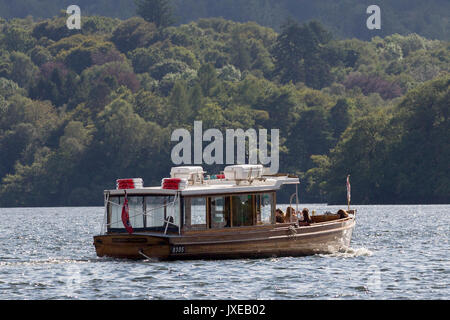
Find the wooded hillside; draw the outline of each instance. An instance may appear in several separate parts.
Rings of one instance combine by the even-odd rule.
[[[302,182],[301,202],[345,202],[345,181],[347,174],[351,174],[353,203],[448,203],[450,199],[449,91],[450,42],[427,39],[416,34],[402,36],[397,34],[365,41],[354,39],[338,40],[318,22],[300,24],[292,21],[283,25],[279,33],[255,23],[240,23],[218,18],[202,19],[184,25],[159,28],[141,18],[134,17],[127,20],[99,16],[83,17],[81,31],[66,29],[66,16],[37,22],[30,18],[0,21],[0,206],[102,205],[102,190],[114,187],[116,178],[143,177],[146,185],[157,184],[170,170],[171,132],[177,128],[192,128],[194,120],[202,120],[204,129],[249,128],[279,128],[281,140],[280,171],[300,174]]]

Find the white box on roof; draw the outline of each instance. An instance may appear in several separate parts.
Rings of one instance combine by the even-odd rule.
[[[247,164],[243,165],[237,165],[229,166],[225,167],[224,171],[225,177],[228,180],[245,180],[258,178],[262,177],[263,173],[263,166],[261,165],[256,165]]]
[[[184,179],[191,180],[193,176],[196,177],[200,176],[202,177],[204,173],[203,168],[200,166],[185,166],[181,167],[173,167],[171,170],[171,178],[179,178]]]

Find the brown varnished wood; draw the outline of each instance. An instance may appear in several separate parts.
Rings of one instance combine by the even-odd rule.
[[[354,217],[330,221],[331,217],[327,217],[324,222],[314,223],[308,226],[295,227],[294,224],[279,224],[217,229],[208,229],[201,231],[191,231],[185,232],[181,235],[129,235],[123,234],[117,235],[111,234],[94,237],[94,243],[98,255],[122,258],[141,259],[145,256],[164,260],[179,259],[216,259],[239,258],[252,258],[276,256],[298,256],[333,252],[350,245],[351,234],[355,224]],[[182,249],[182,252],[174,252],[174,249]],[[139,254],[140,250],[144,255]]]
[[[329,215],[319,215],[311,216],[312,221],[316,223],[331,221],[340,219],[338,214],[331,214]]]
[[[102,257],[104,256],[120,258],[139,259],[145,258],[138,252],[140,251],[150,258],[167,259],[170,254],[170,247],[168,238],[164,238],[152,236],[118,234],[114,235],[110,235],[94,236],[94,244],[98,256]]]

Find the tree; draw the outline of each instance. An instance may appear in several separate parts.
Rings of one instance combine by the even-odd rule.
[[[116,46],[118,50],[125,53],[133,50],[140,47],[143,47],[149,44],[152,40],[154,38],[156,29],[155,24],[150,23],[139,17],[134,17],[120,23],[113,33],[111,40]]]
[[[304,80],[303,63],[302,59],[305,53],[304,52],[301,34],[302,34],[302,27],[296,22],[290,20],[282,26],[282,31],[277,40],[273,50],[273,55],[275,59],[276,65],[275,73],[279,73],[281,77],[281,82],[286,83],[290,81],[297,82]]]
[[[11,66],[11,70],[8,76],[10,80],[12,80],[24,88],[28,88],[32,83],[38,73],[38,68],[36,67],[28,56],[20,52],[13,52],[10,56]]]
[[[248,46],[246,42],[245,36],[240,33],[239,30],[233,32],[231,44],[232,48],[232,63],[242,71],[249,69],[251,65],[251,58]]]
[[[351,123],[352,118],[351,111],[352,113],[353,104],[347,99],[339,99],[336,104],[332,107],[330,111],[330,115],[331,125],[334,131],[333,137],[338,140],[341,135]]]
[[[392,148],[391,160],[396,166],[392,173],[395,177],[395,183],[397,192],[401,191],[402,201],[425,203],[447,203],[450,196],[450,171],[449,167],[450,159],[450,117],[450,75],[446,77],[429,82],[408,93],[398,107],[398,111],[391,123],[392,127],[399,128],[400,139]]]
[[[370,42],[353,39],[330,41],[330,34],[319,23],[287,24],[280,33],[252,22],[239,23],[221,18],[200,19],[181,26],[162,28],[140,17],[123,20],[99,17],[83,17],[83,30],[67,30],[65,11],[60,17],[36,22],[31,19],[5,20],[0,18],[0,189],[0,205],[98,205],[104,188],[113,188],[118,177],[137,176],[144,178],[146,185],[159,184],[161,177],[170,171],[171,133],[176,128],[192,128],[193,119],[203,121],[203,128],[232,129],[280,129],[280,171],[298,174],[303,182],[300,187],[306,201],[345,202],[345,176],[352,174],[353,200],[358,203],[428,202],[447,203],[450,199],[449,80],[450,44],[444,41],[423,39],[415,35],[407,36],[374,37]],[[252,9],[259,18],[271,11],[255,8],[255,3],[263,1],[268,9],[275,0],[182,0],[185,11],[196,7],[221,8],[218,14],[226,16],[238,8]],[[275,8],[290,2],[289,10],[295,17],[295,0],[282,0]],[[120,1],[97,0],[113,7]],[[300,6],[306,11],[317,6],[311,3]],[[218,172],[224,168],[208,167],[207,172]]]
[[[209,64],[202,65],[198,72],[198,77],[199,83],[202,88],[204,97],[208,97],[212,95],[212,90],[218,85],[219,81],[217,77],[217,73],[216,70],[212,64],[208,63]]]
[[[302,82],[315,89],[320,89],[330,83],[330,62],[323,58],[326,52],[323,47],[331,40],[331,34],[323,28],[320,23],[313,21],[307,24],[299,25],[296,21],[288,20],[288,22],[282,26],[282,31],[277,40],[273,50],[273,54],[275,58],[276,64],[275,74],[279,73],[281,82],[286,83],[291,81],[295,83]]]
[[[159,28],[164,28],[172,25],[175,21],[173,14],[173,9],[171,5],[169,0],[135,0],[137,8],[137,13],[148,22],[153,22]]]
[[[189,95],[189,103],[192,110],[195,114],[203,105],[203,101],[204,99],[201,86],[197,83],[195,86],[191,88]]]
[[[330,127],[325,109],[319,105],[301,111],[299,120],[289,133],[290,135],[287,145],[289,149],[289,158],[290,162],[294,167],[305,171],[313,166],[312,165],[311,155],[322,155],[327,154],[333,143],[332,135],[332,131]]]
[[[8,50],[13,51],[18,51],[25,52],[31,48],[35,45],[35,40],[31,36],[31,32],[21,27],[14,24],[10,24],[4,28],[3,33],[3,38],[0,42],[4,44]]]
[[[390,142],[386,137],[389,129],[389,118],[386,114],[378,113],[373,113],[368,116],[358,119],[349,129],[345,131],[339,143],[330,153],[330,165],[326,174],[327,178],[326,189],[328,203],[345,203],[345,178],[350,173],[352,177],[352,199],[354,203],[396,202],[395,196],[391,190],[396,190],[392,183],[392,177],[386,176],[387,168],[393,165],[392,160],[388,158]]]
[[[171,94],[169,99],[171,110],[171,116],[174,125],[178,125],[182,123],[187,121],[191,116],[191,111],[189,103],[189,98],[187,93],[186,86],[183,81],[177,81],[172,89]]]

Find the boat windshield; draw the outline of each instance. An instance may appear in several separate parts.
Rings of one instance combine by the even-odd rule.
[[[166,223],[167,220],[171,222],[168,227],[168,231],[177,231],[180,224],[180,209],[179,199],[173,196],[149,195],[144,196],[128,196],[129,216],[130,223],[134,231],[165,231]],[[124,202],[124,196],[110,196],[108,203],[108,218],[107,220],[108,230],[114,232],[125,232],[125,227],[122,221],[122,210]]]

